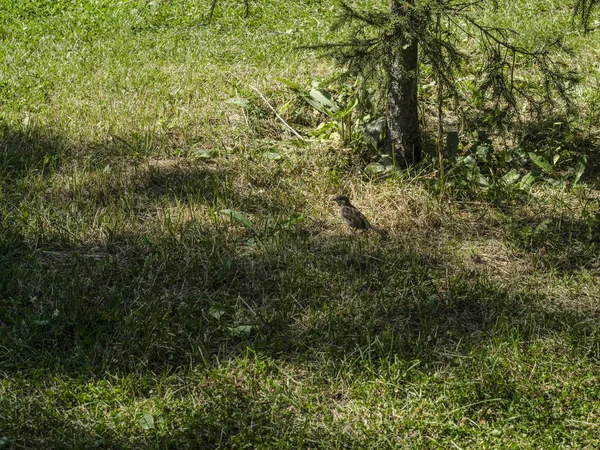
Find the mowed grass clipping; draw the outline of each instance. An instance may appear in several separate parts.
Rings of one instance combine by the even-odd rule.
[[[335,11],[327,1],[251,1],[248,15],[243,1],[218,1],[210,21],[211,1],[20,1],[1,4],[0,123],[0,448],[595,448],[600,446],[600,272],[598,224],[591,219],[599,209],[593,174],[586,174],[587,184],[566,191],[541,184],[497,203],[450,198],[441,203],[417,173],[380,178],[366,176],[356,152],[333,139],[299,141],[275,116],[254,88],[295,128],[306,136],[324,119],[298,100],[279,78],[305,85],[337,75],[331,63],[297,47],[333,38],[328,30]],[[388,240],[346,230],[330,198],[346,192],[374,224],[388,230]],[[594,36],[579,42],[584,61],[593,60]],[[586,80],[580,98],[594,98],[593,80]],[[537,2],[521,2],[538,12]]]

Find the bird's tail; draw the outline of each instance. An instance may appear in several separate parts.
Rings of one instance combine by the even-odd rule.
[[[387,232],[384,230],[375,226],[371,225],[370,224],[370,229],[377,233],[383,238],[387,236]]]

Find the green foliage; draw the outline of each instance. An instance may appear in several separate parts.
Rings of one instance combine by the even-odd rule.
[[[547,184],[560,188],[576,188],[588,166],[588,157],[583,151],[582,132],[565,125],[561,122],[556,122],[548,128],[527,134],[522,141],[512,148],[495,148],[493,142],[480,132],[480,138],[455,158],[451,157],[452,152],[445,152],[448,160],[447,186],[456,193],[473,194],[495,201],[506,197],[510,198],[519,191],[525,191],[539,184]],[[432,165],[436,164],[435,158],[431,157]]]
[[[590,31],[590,23],[592,18],[592,14],[595,8],[597,8],[599,3],[598,0],[576,0],[574,8],[574,16],[579,16],[580,22],[584,27],[586,31]]]
[[[387,85],[385,74],[389,68],[389,57],[393,47],[402,42],[417,41],[421,57],[422,71],[441,84],[445,95],[461,100],[460,86],[465,80],[476,94],[479,108],[493,104],[497,115],[517,114],[524,103],[539,113],[559,97],[568,102],[569,90],[579,78],[562,57],[568,52],[561,36],[553,30],[533,44],[520,41],[517,32],[509,28],[487,23],[485,12],[494,8],[494,2],[465,3],[461,1],[442,3],[433,2],[401,2],[401,14],[391,13],[387,10],[345,2],[340,3],[335,30],[342,30],[345,40],[315,46],[338,61],[347,71],[347,76],[356,76],[368,85],[378,85],[385,95]],[[470,40],[478,44],[467,49],[463,43]],[[537,83],[529,82],[536,77]],[[436,20],[441,29],[437,31]]]
[[[298,85],[283,79],[279,79],[287,85],[301,98],[308,104],[318,111],[334,120],[326,124],[322,122],[313,134],[320,135],[324,133],[330,134],[331,129],[340,130],[343,143],[349,143],[352,136],[352,112],[355,108],[358,102],[357,98],[352,95],[348,96],[346,105],[340,106],[331,93],[324,89],[318,86],[318,82],[314,81],[310,90],[305,90]]]
[[[314,77],[330,77],[333,68],[293,49],[325,36],[331,13],[327,0],[252,2],[247,19],[243,0],[219,1],[209,22],[209,1],[3,1],[1,2],[0,156],[0,448],[412,448],[599,448],[596,419],[600,414],[600,318],[598,314],[598,263],[600,209],[594,171],[596,162],[575,125],[593,138],[596,124],[583,114],[574,125],[540,125],[540,131],[511,136],[512,150],[499,139],[459,142],[453,190],[441,204],[424,186],[430,174],[394,171],[391,157],[380,161],[386,176],[366,177],[353,149],[328,140],[290,141],[279,121],[263,110],[248,85],[258,86],[289,124],[300,127],[335,122],[272,81],[280,76],[306,87]],[[329,198],[340,191],[349,192],[369,219],[390,233],[386,241],[345,230]],[[352,111],[354,136],[365,122],[375,146],[383,131],[380,125],[358,106]],[[349,105],[357,90],[326,87],[337,105]],[[555,174],[533,162],[529,153],[543,158]],[[544,179],[563,180],[566,190]]]
[[[247,217],[246,215],[238,211],[233,211],[229,209],[224,209],[218,212],[222,214],[229,216],[232,220],[241,225],[248,230],[256,234],[259,232],[256,228]]]

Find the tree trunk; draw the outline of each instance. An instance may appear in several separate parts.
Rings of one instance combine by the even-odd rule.
[[[388,153],[393,155],[396,164],[402,167],[407,167],[421,160],[421,142],[417,103],[418,43],[416,39],[409,40],[402,37],[392,50],[388,67],[389,83],[388,99],[386,112],[387,132],[385,149]],[[401,16],[406,15],[406,7],[401,4],[413,4],[415,0],[394,0],[392,4],[392,13]]]

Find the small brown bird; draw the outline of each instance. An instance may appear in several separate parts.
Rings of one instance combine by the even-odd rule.
[[[356,207],[352,205],[348,197],[340,194],[331,200],[338,203],[341,217],[352,229],[367,230],[372,230],[384,238],[385,234],[385,231],[370,224],[366,218]]]

